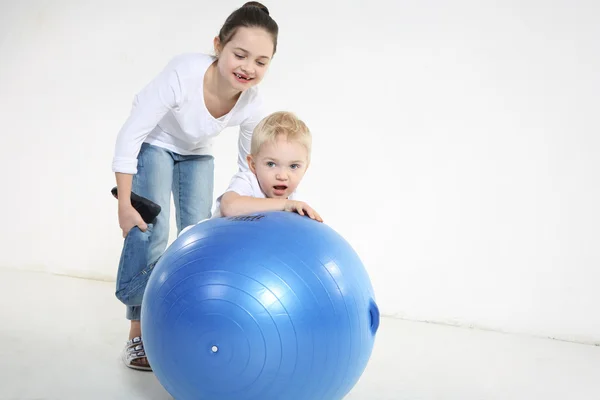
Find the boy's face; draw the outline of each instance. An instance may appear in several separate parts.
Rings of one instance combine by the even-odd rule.
[[[294,141],[288,141],[286,136],[280,134],[274,142],[267,142],[262,145],[256,156],[249,155],[247,159],[249,167],[256,176],[262,190],[265,194],[267,198],[286,198],[295,191],[303,177],[308,167],[308,153],[306,148],[301,144]]]

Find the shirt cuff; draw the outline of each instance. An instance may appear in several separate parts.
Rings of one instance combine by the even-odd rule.
[[[134,159],[119,157],[113,157],[112,168],[113,172],[123,173],[130,174],[137,174],[137,168],[138,160],[134,158]]]

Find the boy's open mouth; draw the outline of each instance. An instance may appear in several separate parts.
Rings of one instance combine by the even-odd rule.
[[[285,185],[276,185],[272,187],[274,188],[273,194],[277,196],[282,196],[286,194],[286,191],[288,187]]]

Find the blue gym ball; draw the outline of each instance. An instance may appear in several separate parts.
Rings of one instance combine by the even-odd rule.
[[[145,350],[156,377],[176,400],[336,400],[344,398],[356,384],[370,359],[379,323],[379,313],[369,277],[359,257],[348,243],[328,225],[290,212],[268,212],[244,216],[211,219],[194,226],[176,239],[156,265],[149,280],[143,299],[141,319]]]

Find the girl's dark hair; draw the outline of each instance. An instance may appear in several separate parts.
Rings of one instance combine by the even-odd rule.
[[[230,14],[226,20],[219,33],[219,42],[223,48],[233,37],[239,27],[256,27],[265,29],[272,36],[274,48],[273,53],[275,53],[277,47],[278,25],[269,14],[268,8],[259,2],[251,1],[246,3],[241,7]]]

